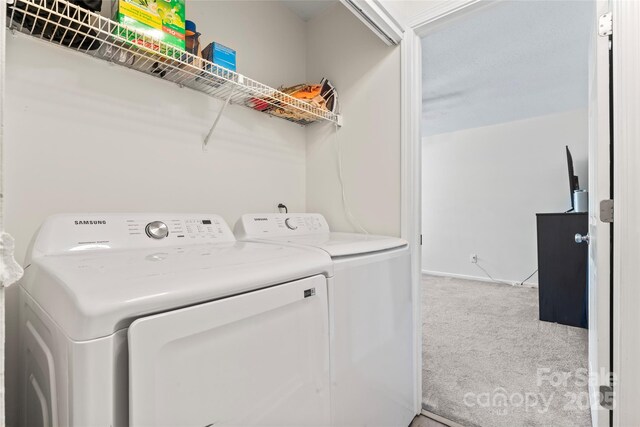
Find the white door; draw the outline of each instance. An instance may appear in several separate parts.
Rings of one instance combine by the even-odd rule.
[[[610,412],[600,405],[601,394],[600,386],[608,386],[611,357],[610,311],[611,267],[611,225],[602,221],[600,214],[600,200],[611,199],[610,130],[610,100],[609,85],[610,81],[609,58],[609,37],[598,35],[599,29],[597,25],[592,35],[589,83],[589,127],[589,234],[590,238],[589,251],[589,274],[588,278],[589,300],[589,388],[593,426],[603,427],[610,425]],[[609,11],[608,0],[597,0],[596,5],[598,17]]]
[[[309,278],[208,303],[143,318],[135,321],[129,328],[129,398],[130,426],[326,426],[330,423],[328,310],[326,280],[323,275]]]

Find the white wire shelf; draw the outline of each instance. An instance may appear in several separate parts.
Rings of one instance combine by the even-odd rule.
[[[7,26],[13,30],[28,34],[34,37],[151,75],[206,94],[232,104],[239,105],[302,125],[307,125],[315,122],[326,121],[339,125],[341,121],[340,115],[301,100],[235,72],[228,70],[202,58],[165,43],[148,35],[63,0],[14,0],[8,6]]]

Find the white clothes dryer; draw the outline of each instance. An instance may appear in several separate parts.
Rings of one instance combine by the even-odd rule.
[[[325,252],[283,245],[237,242],[225,221],[215,214],[77,214],[48,217],[35,238],[25,275],[20,284],[20,317],[19,422],[26,426],[277,426],[326,426],[330,423],[329,342],[326,278],[332,275],[331,259]]]

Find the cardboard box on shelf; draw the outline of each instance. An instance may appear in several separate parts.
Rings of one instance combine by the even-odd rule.
[[[114,20],[125,26],[145,35],[161,41],[169,45],[169,48],[162,48],[148,39],[142,38],[133,31],[121,30],[118,34],[136,44],[155,50],[173,57],[179,57],[185,48],[185,0],[112,0]]]
[[[217,65],[225,68],[231,71],[236,71],[236,51],[221,44],[216,42],[208,44],[202,51],[202,54],[205,59],[212,62]]]

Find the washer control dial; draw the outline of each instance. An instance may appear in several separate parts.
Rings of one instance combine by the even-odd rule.
[[[291,230],[295,230],[298,228],[295,224],[292,218],[286,218],[285,221],[285,225]]]
[[[164,222],[160,221],[154,221],[147,224],[145,228],[145,232],[150,238],[157,239],[162,239],[168,236],[169,232],[168,227]]]

